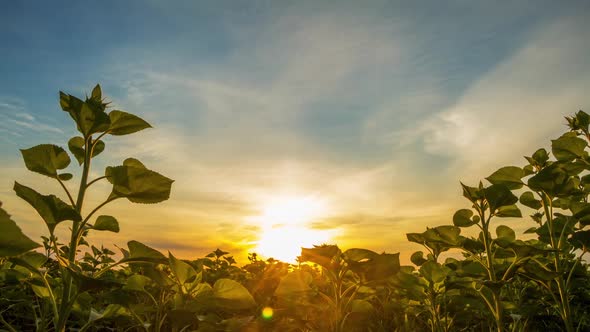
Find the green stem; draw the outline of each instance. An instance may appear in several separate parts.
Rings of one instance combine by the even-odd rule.
[[[13,332],[18,332],[14,327],[3,318],[2,314],[0,314],[0,322],[5,326],[8,331]]]
[[[89,187],[96,182],[103,179],[107,178],[107,176],[103,176],[99,177],[91,181],[87,184],[87,188]]]
[[[486,220],[485,211],[482,205],[480,217],[482,221],[483,237],[484,245],[485,249],[488,268],[488,273],[490,281],[495,282],[497,281],[493,259],[494,259],[492,249],[492,240],[489,231],[490,222],[493,215],[492,210]],[[497,332],[502,332],[503,328],[503,315],[501,301],[501,291],[496,292],[492,291],[494,304],[494,310],[492,310],[497,327]]]
[[[107,204],[118,198],[114,197],[116,198],[109,198],[99,205],[92,210],[80,224],[77,231],[76,238],[76,247],[78,244],[78,242],[80,238],[84,231],[84,227],[88,222],[91,217],[101,208]]]
[[[553,224],[552,199],[547,193],[543,192],[541,196],[543,207],[547,219],[547,223],[549,230],[551,248],[556,249],[556,253],[553,255],[555,270],[558,274],[556,282],[560,299],[560,301],[557,303],[560,308],[560,314],[562,317],[567,332],[574,332],[573,324],[571,320],[571,312],[569,304],[569,296],[565,284],[561,267],[560,257],[561,253],[560,243],[562,234],[560,234],[560,239],[556,242],[555,235],[553,231]],[[562,233],[566,231],[563,229]]]
[[[72,286],[72,278],[69,272],[64,275],[64,285],[59,312],[59,315],[56,326],[56,331],[59,332],[65,331],[65,326],[69,315],[71,302],[70,302]],[[82,176],[80,182],[77,200],[75,206],[76,211],[80,214],[82,210],[90,167],[91,153],[91,145],[92,137],[90,136],[85,138],[85,151]],[[68,260],[69,264],[74,264],[77,249],[79,222],[73,221],[69,251]]]
[[[75,203],[72,197],[72,196],[67,188],[61,179],[57,175],[56,179],[64,190],[67,195],[67,196],[72,207],[75,207]]]

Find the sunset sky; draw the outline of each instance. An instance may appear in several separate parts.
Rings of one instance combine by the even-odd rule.
[[[455,210],[469,206],[461,196],[459,181],[473,185],[503,165],[524,165],[523,156],[545,146],[566,129],[563,117],[580,109],[590,110],[590,1],[506,1],[501,7],[494,1],[112,1],[90,2],[8,1],[0,5],[0,202],[32,239],[45,234],[39,216],[11,190],[15,180],[44,192],[63,194],[56,182],[25,170],[19,150],[46,142],[66,147],[68,139],[77,134],[72,120],[59,106],[58,90],[82,97],[98,82],[115,108],[139,115],[155,127],[133,135],[106,138],[106,151],[93,162],[92,178],[103,175],[105,166],[118,165],[127,157],[139,158],[149,167],[175,180],[170,200],[157,205],[138,205],[119,199],[101,212],[118,217],[121,233],[92,233],[90,242],[110,246],[134,239],[184,258],[195,258],[220,247],[244,261],[247,253],[265,247],[309,245],[315,241],[337,243],[341,248],[362,247],[378,251],[401,252],[404,263],[416,247],[408,243],[404,233],[424,231],[426,227],[450,223]],[[86,209],[103,201],[110,189],[106,182],[93,187]],[[503,221],[521,231],[533,225],[527,219]],[[78,176],[68,184],[74,192]]]

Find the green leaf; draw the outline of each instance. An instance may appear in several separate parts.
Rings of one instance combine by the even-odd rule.
[[[528,191],[522,194],[519,199],[520,203],[526,206],[536,210],[541,209],[542,205],[541,201],[536,199],[535,198],[532,192]]]
[[[356,299],[352,301],[350,305],[351,307],[350,311],[353,313],[357,313],[365,315],[368,315],[374,312],[375,310],[372,304],[369,302],[365,300]]]
[[[109,129],[110,125],[110,120],[105,111],[106,104],[104,104],[97,100],[90,99],[83,101],[71,95],[60,92],[60,105],[64,111],[68,112],[77,125],[78,130],[85,138],[95,133],[103,132]]]
[[[589,128],[590,120],[590,116],[586,113],[581,110],[576,113],[574,117],[566,117],[566,119],[571,130],[580,130],[584,132],[588,132]]]
[[[461,209],[457,211],[456,211],[454,215],[453,216],[453,224],[458,227],[469,227],[478,223],[479,222],[479,218],[475,219],[472,219],[473,213],[471,210],[467,209]]]
[[[145,287],[150,284],[151,284],[151,280],[147,277],[142,275],[134,274],[127,279],[126,283],[123,287],[124,290],[143,292],[146,292]]]
[[[117,110],[112,110],[109,114],[111,124],[108,132],[112,135],[125,135],[137,132],[147,128],[151,128],[151,125],[142,119],[132,114]]]
[[[427,261],[420,267],[419,271],[422,276],[431,283],[436,284],[444,281],[446,277],[451,271],[449,268],[433,261]]]
[[[70,151],[75,157],[80,165],[84,164],[85,152],[85,143],[84,138],[77,136],[71,138],[68,143],[68,147]],[[95,157],[101,153],[105,148],[105,143],[99,139],[95,144],[92,155],[92,157]]]
[[[130,316],[129,311],[124,307],[118,304],[109,304],[103,312],[98,312],[91,308],[91,310],[89,318],[89,322],[94,322],[101,319],[105,319],[118,317],[123,316]]]
[[[574,233],[569,240],[569,241],[575,248],[580,249],[586,251],[590,250],[590,230],[587,230],[583,231],[579,231]]]
[[[70,173],[63,173],[58,175],[58,178],[63,181],[67,181],[73,178],[73,175]]]
[[[512,166],[509,166],[501,168],[488,177],[486,178],[490,183],[495,184],[504,184],[507,188],[512,190],[516,189],[520,189],[523,185],[521,178],[524,177],[524,173],[522,169],[518,167]]]
[[[407,233],[406,236],[408,241],[416,243],[423,245],[425,242],[425,240],[422,234],[420,233]]]
[[[501,207],[515,204],[519,199],[504,185],[494,184],[484,189],[484,194],[486,199],[488,203],[489,208],[492,213],[496,212],[497,209]]]
[[[483,198],[482,191],[478,188],[474,187],[470,187],[462,183],[461,184],[461,185],[463,189],[463,196],[467,198],[469,200],[474,203],[478,200]]]
[[[144,244],[137,241],[129,241],[128,244],[129,252],[129,256],[121,260],[124,262],[145,262],[162,263],[166,261],[166,257],[158,251]]]
[[[77,136],[76,137],[72,137],[68,142],[68,147],[70,151],[75,157],[80,165],[82,165],[84,161],[85,155],[85,147],[84,149],[85,143],[84,138]]]
[[[218,306],[225,309],[240,310],[253,308],[257,305],[252,296],[244,286],[234,280],[222,278],[216,281],[213,287],[213,297],[217,305]]]
[[[101,140],[97,141],[94,141],[94,148],[92,151],[92,155],[91,157],[93,158],[100,154],[100,153],[104,151],[105,147],[105,143]]]
[[[42,195],[30,188],[15,182],[14,189],[17,195],[29,203],[39,214],[42,217],[51,233],[53,232],[58,223],[66,220],[81,221],[81,216],[73,208],[54,195]]]
[[[109,198],[111,199],[123,197],[135,203],[157,203],[168,199],[171,191],[171,186],[174,181],[158,173],[148,169],[135,159],[129,158],[124,161],[123,166],[109,167],[106,168],[105,174],[109,182],[113,184],[113,188]]]
[[[173,274],[180,286],[182,286],[188,281],[197,277],[197,273],[193,267],[187,263],[176,258],[169,252],[169,265],[171,270]]]
[[[57,171],[66,168],[70,163],[70,158],[63,148],[58,146],[49,144],[41,144],[28,149],[24,149],[20,150],[22,154],[26,167],[31,171],[48,176],[53,178],[57,178]]]
[[[340,249],[335,245],[323,245],[319,246],[315,246],[312,248],[302,248],[301,251],[300,262],[312,262],[317,264],[323,267],[328,269],[332,266],[332,262],[335,258],[341,254]]]
[[[549,156],[547,152],[544,148],[540,148],[530,157],[525,157],[529,162],[531,166],[535,166],[544,167],[549,159]]]
[[[497,236],[499,239],[503,239],[504,241],[513,242],[516,240],[516,235],[514,231],[510,227],[503,225],[501,225],[496,228],[496,232]]]
[[[570,161],[584,156],[584,150],[587,146],[587,142],[580,138],[566,134],[565,134],[556,140],[552,140],[552,152],[556,159],[560,161]]]
[[[534,280],[549,281],[553,280],[559,276],[559,273],[550,270],[532,261],[527,261],[527,263],[522,265],[518,270],[521,273],[526,275],[530,278]]]
[[[502,206],[498,208],[498,209],[495,215],[497,217],[510,217],[521,218],[522,214],[520,210],[517,206],[517,205],[513,204],[513,205]]]
[[[41,246],[30,239],[30,238],[23,234],[21,230],[5,211],[0,207],[0,257],[16,256],[24,253]]]
[[[420,266],[426,262],[427,261],[423,256],[423,252],[421,251],[416,251],[418,252],[414,252],[411,256],[410,259],[412,263],[418,266]]]
[[[18,257],[18,260],[23,262],[28,265],[28,267],[36,270],[43,266],[48,259],[46,255],[34,251],[30,251]]]
[[[93,89],[91,94],[91,98],[100,101],[102,98],[102,92],[101,88],[99,84],[97,84]]]
[[[386,253],[378,254],[370,250],[364,249],[354,248],[346,251],[342,254],[343,259],[347,262],[349,269],[357,274],[366,281],[372,281],[383,280],[397,273],[400,269],[399,254],[388,254]]]
[[[572,190],[573,183],[570,180],[571,178],[566,171],[561,163],[556,162],[542,169],[535,175],[528,179],[528,184],[530,189],[537,192],[543,191],[552,197],[568,196]]]
[[[79,292],[83,292],[93,290],[105,290],[111,288],[119,288],[123,285],[120,282],[114,279],[98,278],[91,277],[71,268],[68,268],[69,273],[73,278],[76,283]]]
[[[109,231],[117,233],[119,232],[119,223],[114,217],[106,215],[102,215],[97,218],[97,219],[93,227],[91,227],[95,230],[102,231]]]
[[[278,297],[285,298],[296,298],[301,296],[308,292],[312,291],[310,285],[313,281],[313,277],[307,272],[299,270],[294,271],[290,272],[283,277],[281,279],[278,285],[275,290],[274,295]]]

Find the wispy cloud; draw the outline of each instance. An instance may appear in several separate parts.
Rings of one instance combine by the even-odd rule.
[[[470,178],[485,176],[506,163],[523,164],[522,156],[532,154],[538,147],[547,147],[549,138],[554,137],[565,130],[564,116],[590,105],[590,98],[586,88],[590,82],[590,68],[587,60],[590,56],[590,34],[585,27],[586,18],[568,16],[538,30],[520,50],[472,85],[456,103],[444,111],[432,116],[421,130],[425,150],[430,153],[450,156],[454,162],[453,172],[460,172]]]
[[[60,134],[64,134],[63,130],[57,127],[40,121],[28,112],[24,101],[14,98],[0,97],[0,128],[14,136],[22,136],[24,131],[46,132]]]

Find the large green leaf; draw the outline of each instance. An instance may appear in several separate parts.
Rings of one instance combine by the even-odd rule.
[[[5,211],[0,207],[0,257],[16,256],[24,253],[41,246],[30,239],[30,238],[23,234],[21,230]]]
[[[560,163],[554,163],[545,167],[535,175],[528,179],[528,184],[530,189],[539,192],[544,192],[553,197],[555,197],[568,193],[564,193],[564,188],[566,190],[569,179],[570,179],[566,171]]]
[[[109,231],[117,233],[120,231],[119,224],[118,222],[114,217],[106,215],[102,215],[97,218],[97,219],[95,223],[92,228],[95,230],[102,231]]]
[[[158,251],[144,244],[133,240],[128,242],[129,255],[122,260],[124,262],[145,262],[162,263],[166,261],[166,257]]]
[[[357,274],[366,281],[370,281],[383,280],[397,273],[400,269],[399,254],[385,254],[387,253],[378,254],[370,250],[364,249],[354,248],[346,251],[342,254],[343,259],[347,262],[349,269]]]
[[[490,183],[495,184],[502,184],[511,189],[520,189],[523,185],[521,178],[524,177],[524,173],[522,169],[518,167],[512,166],[509,166],[501,168],[488,177],[486,178]]]
[[[132,114],[117,110],[112,110],[109,114],[111,124],[108,132],[112,135],[125,135],[133,133],[147,128],[151,128],[151,125],[142,119]]]
[[[484,189],[484,194],[486,199],[488,203],[489,208],[492,213],[495,213],[497,209],[501,207],[515,204],[519,199],[511,192],[509,188],[504,185],[494,184]]]
[[[158,173],[148,169],[136,159],[129,158],[124,161],[123,166],[109,167],[106,168],[105,174],[109,182],[113,183],[113,188],[110,197],[111,199],[123,197],[135,203],[157,203],[168,199],[171,191],[171,186],[174,181]]]
[[[447,267],[433,261],[427,261],[420,267],[419,271],[422,276],[431,283],[436,284],[444,281],[446,277],[451,270]]]
[[[552,140],[552,152],[556,159],[560,161],[570,161],[584,156],[584,150],[587,145],[586,141],[578,137],[572,133],[567,133],[555,140]]]
[[[302,248],[301,251],[300,262],[312,262],[317,264],[327,269],[331,268],[334,259],[341,254],[340,249],[335,245],[323,245],[319,246],[315,246],[312,248]]]
[[[147,277],[142,275],[134,274],[127,279],[126,283],[123,287],[124,290],[143,292],[146,292],[145,288],[146,286],[151,284],[152,283],[151,279]]]
[[[26,167],[31,171],[39,173],[54,178],[58,177],[57,171],[66,168],[70,163],[70,158],[65,150],[58,146],[49,144],[41,144],[28,149],[24,149],[20,150],[22,154]]]
[[[77,211],[54,195],[43,195],[30,188],[15,182],[14,189],[17,195],[29,203],[39,214],[42,217],[51,233],[53,232],[58,223],[67,220],[80,221],[81,217]]]
[[[187,281],[196,279],[197,273],[193,267],[187,263],[174,257],[170,252],[169,255],[169,265],[172,272],[176,280],[182,288]]]
[[[285,298],[289,298],[294,299],[303,295],[304,295],[312,290],[310,286],[314,278],[307,272],[299,270],[296,270],[289,273],[282,277],[278,285],[275,290],[274,295],[278,297]]]
[[[461,231],[459,227],[447,225],[443,225],[432,228],[428,228],[424,233],[410,233],[406,234],[409,241],[421,244],[433,249],[435,255],[437,255],[452,248],[461,246],[464,238],[459,235]]]
[[[213,297],[217,305],[218,306],[225,309],[238,310],[250,309],[256,306],[256,303],[247,289],[242,285],[234,280],[222,278],[216,281],[213,287]]]

